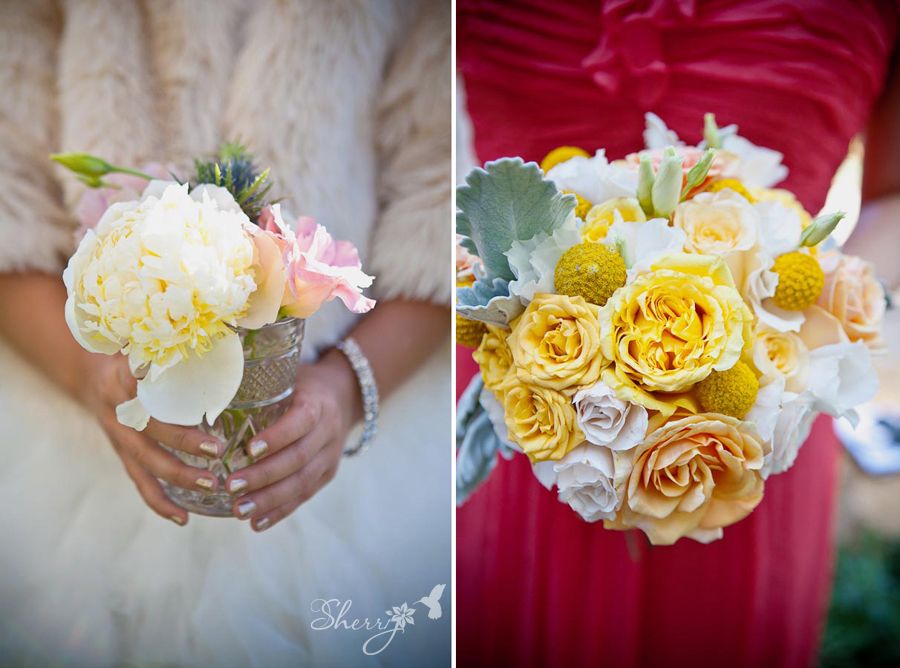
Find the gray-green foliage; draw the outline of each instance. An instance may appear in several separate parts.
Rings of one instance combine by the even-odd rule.
[[[514,241],[526,241],[540,232],[550,233],[563,223],[577,203],[572,195],[562,195],[551,181],[545,180],[536,163],[525,163],[519,158],[505,158],[485,164],[484,169],[476,168],[467,176],[466,184],[457,188],[457,232],[465,237],[463,244],[469,251],[479,256],[483,262],[486,279],[503,278],[511,281],[515,278],[505,255]]]

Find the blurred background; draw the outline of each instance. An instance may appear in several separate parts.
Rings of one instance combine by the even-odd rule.
[[[900,665],[900,312],[895,298],[894,308],[888,310],[884,327],[884,337],[889,347],[887,354],[874,360],[881,386],[877,400],[861,409],[861,424],[855,431],[842,421],[836,421],[835,427],[845,447],[841,470],[841,485],[836,536],[838,554],[833,591],[820,660],[823,667]],[[852,231],[859,217],[863,148],[862,140],[854,140],[844,163],[836,174],[824,211],[844,210],[848,215],[834,234],[843,242]]]

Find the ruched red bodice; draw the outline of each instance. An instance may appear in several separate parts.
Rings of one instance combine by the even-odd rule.
[[[701,139],[703,112],[714,112],[720,125],[737,122],[743,137],[783,152],[790,174],[785,183],[812,213],[818,211],[852,137],[862,130],[882,87],[897,33],[898,5],[895,1],[819,0],[615,0],[609,1],[457,0],[458,57],[479,161],[514,155],[537,161],[558,145],[576,145],[591,151],[605,147],[611,159],[641,149],[645,112],[653,111],[690,144]],[[814,660],[831,577],[832,531],[838,447],[828,422],[820,419],[792,470],[768,480],[765,499],[749,518],[725,530],[725,539],[706,546],[685,540],[672,547],[650,548],[641,536],[631,538],[584,522],[536,482],[524,458],[500,463],[490,481],[457,513],[458,655],[460,665],[575,666],[720,666],[809,666]],[[461,391],[476,370],[468,351],[460,348],[457,380]]]

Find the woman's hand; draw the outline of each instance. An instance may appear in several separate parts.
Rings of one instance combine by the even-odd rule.
[[[119,423],[116,416],[116,406],[136,395],[136,382],[129,370],[127,359],[121,355],[110,356],[93,354],[88,358],[87,383],[81,399],[95,416],[108,437],[142,498],[149,507],[163,517],[183,526],[187,523],[188,513],[169,499],[157,479],[161,479],[179,487],[206,491],[217,489],[217,479],[211,472],[184,464],[176,456],[162,448],[157,441],[175,449],[199,456],[214,458],[223,451],[223,445],[217,439],[196,429],[166,424],[151,419],[146,429],[138,432]]]
[[[290,408],[276,423],[263,431],[249,444],[250,454],[259,461],[232,474],[226,481],[226,490],[238,495],[232,511],[240,519],[249,519],[255,531],[265,530],[289,515],[333,479],[338,468],[348,432],[362,411],[360,394],[354,372],[341,353],[332,350],[316,363],[301,367]]]

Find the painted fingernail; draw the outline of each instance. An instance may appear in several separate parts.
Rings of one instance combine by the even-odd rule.
[[[263,440],[258,440],[251,443],[249,447],[251,457],[255,458],[259,457],[263,454],[268,450],[268,444]]]
[[[180,526],[184,526],[185,524],[185,520],[183,520],[180,516],[176,515],[171,515],[170,518],[172,521]]]
[[[266,517],[256,521],[255,526],[256,530],[261,531],[267,529],[270,524],[270,519]]]
[[[200,444],[199,449],[206,454],[214,457],[218,456],[218,445],[214,442],[204,442]]]
[[[249,486],[246,480],[238,478],[231,480],[228,484],[228,491],[233,494],[235,494],[243,490]]]
[[[212,490],[214,486],[214,482],[211,479],[203,477],[199,477],[196,481],[197,486],[207,490]]]
[[[238,505],[238,512],[241,516],[245,517],[254,511],[258,506],[252,501],[247,501]]]

